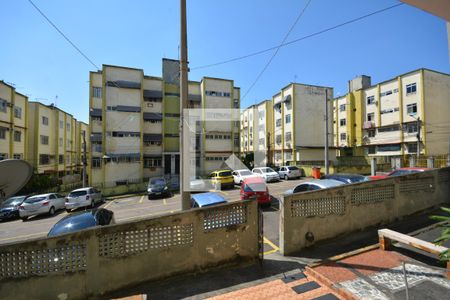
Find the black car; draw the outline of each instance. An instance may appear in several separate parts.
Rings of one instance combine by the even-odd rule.
[[[154,179],[150,179],[147,190],[148,194],[148,199],[150,199],[156,197],[161,197],[166,196],[170,197],[171,196],[171,192],[168,185],[167,181],[163,178],[152,178]]]
[[[47,236],[50,237],[54,236],[73,232],[92,227],[99,226],[103,226],[115,223],[114,218],[114,213],[106,209],[101,208],[88,211],[84,211],[68,215],[56,223],[49,232]]]
[[[11,197],[7,199],[1,204],[0,209],[0,221],[19,218],[19,207],[28,196],[14,196],[16,197]]]
[[[347,184],[360,182],[369,181],[369,178],[365,176],[357,174],[343,173],[337,173],[335,174],[331,174],[322,176],[321,179],[332,179],[343,182]]]

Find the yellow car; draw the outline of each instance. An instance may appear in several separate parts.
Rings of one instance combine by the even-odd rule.
[[[232,171],[230,170],[216,170],[210,174],[210,178],[212,182],[212,184],[217,188],[215,189],[233,188],[234,186],[234,179],[232,175]]]

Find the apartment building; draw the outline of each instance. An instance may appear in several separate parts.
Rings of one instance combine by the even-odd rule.
[[[242,111],[241,116],[241,153],[245,154],[250,153],[254,153],[254,158],[255,166],[264,166],[272,164],[272,155],[273,141],[270,145],[268,141],[272,139],[273,135],[273,106],[271,100],[265,100],[257,104],[253,105]]]
[[[28,97],[17,92],[13,86],[2,81],[0,81],[0,160],[9,158],[22,159],[27,159],[27,139],[28,129],[27,124],[28,108],[27,110]]]
[[[83,143],[85,139],[86,144],[86,161],[89,165],[89,160],[87,159],[88,155],[88,151],[90,150],[90,142],[89,125],[83,122],[79,121],[75,123],[75,141],[74,139],[75,147],[75,166],[76,173],[82,175],[83,161]]]
[[[53,105],[46,105],[39,102],[30,101],[28,104],[28,109],[27,126],[29,129],[27,147],[27,160],[33,165],[35,174],[51,174],[60,177],[69,174],[73,174],[79,169],[80,153],[79,147],[76,143],[78,137],[76,131],[78,121],[72,115],[67,113]]]
[[[273,143],[273,161],[275,165],[293,165],[309,161],[324,161],[325,132],[325,103],[328,102],[328,114],[330,121],[332,117],[332,101],[328,101],[333,98],[333,88],[303,84],[295,83],[291,83],[285,87],[278,93],[274,95],[272,99],[273,107],[273,134],[271,139],[267,143]],[[329,159],[333,161],[336,157],[332,154],[336,151],[329,152]],[[332,133],[332,129],[331,122],[329,122],[329,133]],[[330,137],[329,141],[330,147],[332,139]]]
[[[415,155],[419,152],[423,155],[440,155],[448,153],[448,145],[450,138],[450,122],[448,116],[450,109],[450,75],[426,69],[418,69],[371,86],[370,77],[366,76],[361,76],[349,81],[349,92],[344,96],[334,99],[334,134],[335,143],[339,148],[338,154],[342,156],[349,155],[390,156]]]
[[[173,175],[179,174],[180,162],[179,143],[180,111],[179,64],[178,60],[163,59],[162,77],[144,75],[143,69],[104,65],[101,71],[90,72],[90,138],[91,144],[89,154],[90,158],[89,177],[90,184],[97,185],[112,186],[134,182],[139,182],[147,178],[168,174]],[[205,121],[201,127],[201,131],[196,133],[195,144],[196,159],[191,163],[202,173],[206,173],[220,166],[232,153],[239,152],[239,124],[230,121],[226,124],[222,122]],[[239,88],[235,87],[232,80],[204,77],[200,82],[190,81],[188,90],[189,109],[218,109],[239,108],[240,102]]]

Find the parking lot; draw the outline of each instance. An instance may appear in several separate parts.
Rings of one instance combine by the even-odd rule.
[[[173,213],[181,210],[181,199],[178,193],[169,198],[156,199],[148,200],[147,195],[132,195],[109,200],[99,206],[113,211],[116,223],[120,223],[167,214]],[[0,244],[15,242],[46,236],[48,232],[54,224],[68,214],[64,209],[58,212],[53,216],[38,216],[30,218],[28,221],[16,220],[8,221],[0,223]],[[279,224],[278,201],[286,190],[293,188],[305,179],[296,180],[282,181],[268,184],[269,190],[272,197],[272,206],[263,209],[264,221],[265,250],[267,253],[278,251],[278,232]],[[220,192],[228,202],[240,201],[239,194],[239,187],[237,186],[233,189],[225,190]]]

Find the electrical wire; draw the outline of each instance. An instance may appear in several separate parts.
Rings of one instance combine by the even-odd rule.
[[[92,65],[98,70],[100,70],[100,68],[82,51],[55,25],[37,6],[32,0],[28,0],[29,3],[44,17],[47,21],[70,45],[80,54]]]
[[[311,0],[308,0],[308,1],[301,12],[300,13],[285,35],[281,43],[276,49],[275,51],[265,65],[256,78],[247,90],[242,98],[242,100],[246,98],[246,97],[250,92],[269,66],[275,57],[278,53],[283,44],[284,44],[292,31],[298,22],[304,14],[311,2]],[[256,100],[255,98],[255,102],[256,104]]]
[[[405,4],[403,3],[399,3],[394,5],[393,5],[373,12],[350,20],[316,32],[281,44],[277,46],[275,46],[262,50],[245,55],[214,63],[203,65],[196,67],[191,67],[190,70],[195,70],[213,67],[245,59],[251,57],[259,55],[276,49],[279,47],[284,47],[322,34],[333,30],[364,19],[383,12],[393,9]]]

